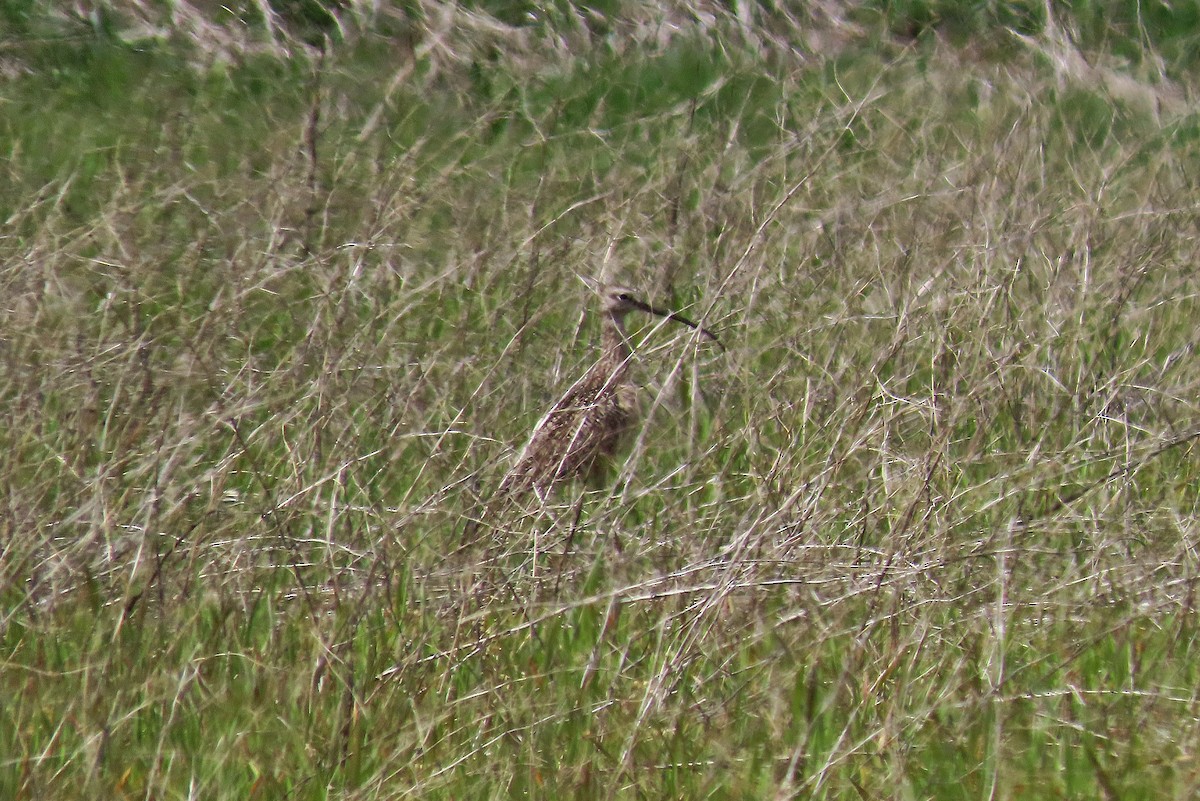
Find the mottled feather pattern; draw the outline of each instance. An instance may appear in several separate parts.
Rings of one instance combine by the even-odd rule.
[[[562,397],[536,427],[528,444],[502,483],[500,492],[512,494],[534,489],[545,490],[559,482],[580,475],[593,479],[598,478],[605,463],[619,451],[631,428],[635,414],[636,393],[621,382],[625,369],[613,373],[602,363],[598,363]]]

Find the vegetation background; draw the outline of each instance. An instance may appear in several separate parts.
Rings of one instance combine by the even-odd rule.
[[[1197,361],[1200,3],[899,0],[733,3],[188,0],[0,1],[0,799],[218,799],[579,798],[1066,799],[1190,798],[1200,781],[1197,615],[1200,370]],[[646,423],[610,487],[574,487],[527,509],[489,509],[472,539],[463,536],[540,413],[594,359],[593,297],[576,276],[615,279],[720,331],[727,354],[669,327],[636,330]]]

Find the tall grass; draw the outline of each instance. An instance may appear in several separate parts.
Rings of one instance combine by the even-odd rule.
[[[1142,102],[1191,92],[1186,76],[1144,41],[1141,62],[1166,65],[1156,77],[1121,68],[1104,41],[1081,39],[1095,72],[1067,71],[1043,25],[1020,28],[982,58],[933,26],[910,42],[893,17],[829,5],[799,16],[556,6],[561,17],[508,30],[487,9],[426,6],[323,39],[247,36],[134,45],[116,33],[55,70],[25,53],[3,95],[2,267],[0,597],[0,796],[13,798],[792,797],[1075,798],[1188,797],[1197,781],[1195,578],[1197,574],[1195,120],[1173,105]],[[635,332],[646,422],[612,485],[474,519],[539,414],[593,360],[597,326],[580,275],[621,281],[720,330],[729,352],[652,324]],[[1146,88],[1136,99],[1110,91],[1116,74]],[[1085,12],[1054,24],[1087,31]]]

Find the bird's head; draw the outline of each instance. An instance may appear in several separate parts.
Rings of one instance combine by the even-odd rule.
[[[724,349],[723,345],[715,335],[687,317],[667,309],[657,307],[640,300],[632,289],[619,285],[594,286],[590,281],[584,281],[601,296],[601,312],[620,320],[630,311],[639,311],[665,318],[697,330]]]
[[[606,314],[622,316],[630,311],[637,310],[653,313],[659,312],[638,299],[633,290],[627,287],[616,285],[611,285],[600,289],[601,301],[601,311]]]

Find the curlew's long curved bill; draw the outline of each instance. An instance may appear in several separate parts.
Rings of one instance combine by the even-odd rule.
[[[713,333],[692,320],[676,312],[656,307],[638,300],[631,298],[627,300],[643,311],[652,314],[671,320],[689,327],[699,332],[713,341],[724,351],[725,347],[718,337]]]

